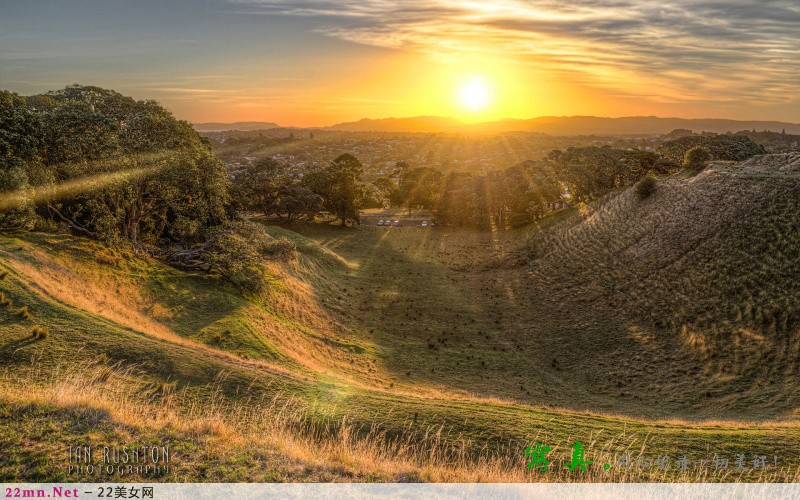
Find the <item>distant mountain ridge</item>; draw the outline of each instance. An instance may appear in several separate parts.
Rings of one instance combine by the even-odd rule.
[[[341,123],[326,128],[337,130],[403,132],[507,132],[518,131],[546,133],[556,135],[627,134],[664,134],[676,129],[688,129],[698,132],[702,131],[720,133],[754,129],[761,131],[765,129],[779,132],[785,129],[787,133],[800,134],[800,123],[791,123],[776,121],[746,121],[722,119],[699,119],[647,117],[627,117],[615,118],[588,116],[576,116],[562,117],[548,116],[529,119],[511,119],[473,124],[465,124],[457,120],[446,118],[425,116],[421,117],[374,119],[364,119],[354,122]]]
[[[687,129],[697,132],[712,132],[716,133],[737,132],[744,130],[770,131],[800,134],[800,123],[773,121],[709,119],[665,118],[650,116],[640,116],[613,118],[590,116],[546,116],[529,119],[510,119],[472,124],[466,124],[454,118],[431,116],[372,119],[365,118],[357,121],[340,123],[326,127],[308,127],[326,130],[365,132],[425,133],[497,133],[518,131],[545,133],[553,135],[616,135],[639,134],[664,134],[676,129]],[[280,125],[270,122],[237,122],[233,123],[194,123],[195,129],[202,132],[233,130],[246,131],[280,128]]]
[[[272,122],[259,122],[251,121],[249,122],[243,122],[223,123],[219,122],[197,123],[192,124],[195,129],[199,132],[213,132],[233,130],[245,131],[264,130],[274,128],[280,128],[281,126]]]

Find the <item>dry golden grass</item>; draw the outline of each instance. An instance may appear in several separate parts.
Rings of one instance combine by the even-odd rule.
[[[20,242],[21,252],[0,251],[5,263],[14,273],[14,277],[22,282],[44,300],[64,304],[79,310],[85,311],[137,332],[165,341],[170,344],[203,351],[231,363],[253,365],[285,377],[296,378],[299,374],[277,364],[261,360],[250,360],[225,350],[216,348],[179,335],[169,328],[152,318],[152,310],[160,311],[164,308],[158,303],[147,299],[134,284],[125,282],[122,272],[116,272],[98,266],[93,269],[81,265],[66,253],[57,256],[26,242]],[[30,319],[32,314],[26,305],[13,312],[22,319]],[[102,247],[92,242],[92,250]],[[12,302],[3,296],[8,304]]]
[[[76,271],[77,267],[66,255],[58,258],[30,245],[25,245],[24,255],[32,260],[26,261],[18,254],[4,252],[3,256],[13,268],[46,294],[66,304],[87,311],[138,331],[172,341],[178,338],[170,329],[145,314],[146,302],[137,288],[126,284],[116,279],[112,273],[106,273],[104,277],[82,275]]]
[[[717,472],[710,468],[693,468],[680,472],[633,467],[627,468],[615,467],[622,454],[629,454],[632,464],[639,459],[650,459],[647,441],[620,450],[613,438],[601,444],[591,437],[585,444],[587,458],[598,464],[613,464],[610,470],[590,466],[587,472],[571,472],[554,456],[568,452],[557,448],[549,456],[551,462],[548,472],[528,470],[522,450],[505,447],[473,453],[466,439],[456,443],[443,437],[443,427],[412,430],[410,426],[402,433],[388,433],[378,422],[366,428],[351,424],[346,418],[314,423],[306,417],[304,404],[295,399],[262,399],[230,404],[220,389],[224,374],[209,387],[211,396],[205,400],[193,400],[186,391],[176,391],[168,383],[148,384],[136,378],[133,369],[107,365],[106,360],[98,359],[88,369],[78,366],[61,366],[54,372],[31,366],[21,379],[7,371],[0,375],[0,398],[15,405],[52,405],[95,418],[97,424],[106,421],[144,435],[168,430],[173,437],[213,450],[218,458],[278,455],[284,459],[305,464],[306,469],[320,467],[338,472],[340,480],[436,482],[633,482],[650,481],[683,482],[729,481],[770,482],[799,480],[800,473],[785,467],[746,476],[732,470]],[[170,480],[192,480],[195,476],[190,456],[174,465],[182,472]]]
[[[56,252],[20,240],[20,252],[0,251],[8,266],[35,290],[57,301],[153,337],[193,348],[212,349],[220,355],[245,360],[251,357],[227,352],[222,333],[210,334],[206,345],[178,334],[168,323],[175,313],[158,300],[164,299],[143,290],[145,284],[138,279],[136,270],[128,268],[123,259],[110,250],[93,243],[88,249],[94,256],[107,254],[102,265],[81,262],[72,255],[80,245],[74,244],[66,251]],[[311,259],[304,259],[304,265],[268,263],[267,268],[275,276],[266,308],[244,303],[238,313],[259,338],[273,346],[283,359],[291,360],[293,369],[300,367],[315,372],[336,371],[337,375],[349,379],[376,379],[370,372],[371,365],[355,354],[364,351],[363,339],[354,340],[350,329],[325,307],[315,287],[320,282],[321,263]],[[322,251],[324,260],[337,268],[350,266],[333,252]],[[175,307],[185,310],[191,304],[182,304]],[[267,363],[272,368],[277,368],[277,363]],[[160,264],[149,262],[157,269]]]

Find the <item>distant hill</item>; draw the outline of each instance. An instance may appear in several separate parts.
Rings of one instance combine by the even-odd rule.
[[[363,132],[428,133],[497,133],[518,131],[546,133],[553,135],[616,135],[639,134],[665,134],[677,129],[688,129],[698,133],[703,131],[716,133],[737,132],[745,130],[761,132],[765,130],[780,132],[784,130],[789,134],[800,134],[800,123],[793,123],[774,121],[744,121],[720,119],[698,119],[647,117],[627,117],[615,118],[588,116],[575,116],[563,117],[549,116],[526,119],[509,119],[473,124],[466,124],[454,118],[431,116],[371,119],[367,118],[351,122],[345,122],[321,128],[329,130]],[[236,122],[230,123],[211,122],[192,124],[198,132],[239,131],[249,131],[282,128],[274,122]]]
[[[511,119],[474,124],[465,124],[455,119],[440,117],[423,116],[402,118],[366,119],[333,125],[328,129],[354,131],[416,132],[442,133],[451,132],[461,132],[492,133],[516,131],[537,132],[556,135],[627,134],[664,134],[676,129],[689,129],[699,133],[703,131],[721,133],[755,129],[759,131],[767,130],[780,132],[785,129],[787,133],[800,133],[800,124],[771,121],[743,121],[720,119],[698,119],[643,117],[628,117],[614,118],[587,116],[556,117],[552,116],[520,120]]]
[[[430,116],[418,116],[420,117],[402,118],[364,119],[354,122],[347,122],[334,125],[326,128],[334,130],[353,131],[373,131],[396,132],[450,132],[463,130],[465,126],[462,122],[451,118]]]
[[[479,128],[490,128],[544,132],[552,134],[566,135],[577,134],[664,134],[676,129],[687,129],[697,132],[710,132],[721,133],[755,129],[761,131],[765,129],[779,132],[786,128],[787,133],[797,133],[800,129],[800,124],[787,123],[774,121],[743,121],[720,119],[697,119],[646,117],[631,117],[611,118],[588,116],[573,116],[571,117],[542,117],[526,120],[509,120],[478,125]]]
[[[212,132],[233,130],[244,131],[263,130],[275,128],[280,128],[280,125],[272,122],[236,122],[230,123],[211,122],[207,123],[194,123],[193,126],[198,132]]]

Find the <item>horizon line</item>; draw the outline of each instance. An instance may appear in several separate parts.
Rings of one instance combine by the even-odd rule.
[[[477,127],[483,125],[492,125],[507,122],[522,122],[552,118],[555,119],[590,118],[614,120],[627,119],[649,119],[695,121],[710,121],[764,123],[776,123],[796,126],[800,126],[800,122],[792,122],[775,119],[741,119],[712,117],[694,118],[675,116],[641,115],[611,116],[587,115],[542,115],[525,118],[502,118],[494,120],[475,122],[466,122],[458,118],[441,115],[417,115],[415,116],[392,116],[376,118],[363,117],[358,119],[338,122],[326,125],[316,125],[302,126],[289,124],[285,125],[267,119],[259,120],[248,120],[226,121],[219,120],[203,121],[187,121],[193,125],[205,125],[209,124],[232,125],[246,123],[264,123],[276,125],[276,128],[324,129],[346,124],[352,124],[373,121],[396,120],[431,119],[447,120],[460,127]]]

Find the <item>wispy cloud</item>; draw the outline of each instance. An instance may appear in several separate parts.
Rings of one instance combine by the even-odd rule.
[[[236,92],[232,90],[210,89],[197,88],[179,87],[151,87],[150,89],[155,91],[177,93],[183,94],[186,93],[195,94],[193,93],[204,94],[228,94]]]
[[[706,0],[644,1],[623,0],[531,1],[514,0],[453,2],[442,0],[363,0],[359,2],[324,0],[230,0],[239,9],[253,14],[316,17],[319,31],[336,38],[369,45],[430,53],[436,56],[453,58],[483,53],[498,55],[588,85],[612,88],[620,93],[671,102],[707,101],[724,103],[745,101],[767,103],[796,101],[800,80],[800,4],[797,0],[729,1]]]

